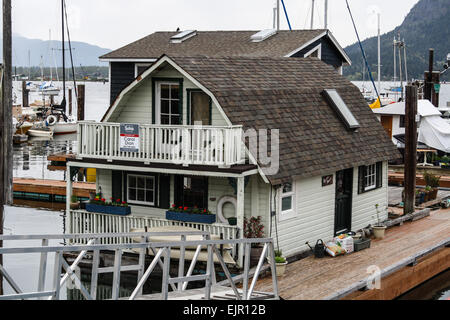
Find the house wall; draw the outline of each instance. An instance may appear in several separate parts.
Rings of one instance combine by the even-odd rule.
[[[343,59],[341,55],[334,46],[330,40],[326,37],[322,37],[316,41],[295,54],[291,57],[299,57],[303,58],[306,53],[310,52],[314,48],[320,44],[321,44],[321,60],[337,69],[343,66]]]
[[[110,103],[112,104],[122,90],[128,85],[135,79],[135,63],[129,62],[111,62],[110,65]]]
[[[253,175],[245,188],[244,211],[245,217],[257,216],[261,216],[264,225],[268,225],[269,217],[269,194],[270,190],[269,185],[265,183],[259,175]],[[220,199],[225,196],[229,196],[236,197],[234,189],[229,182],[228,178],[222,178],[210,177],[208,181],[208,208],[212,213],[217,214],[217,206]],[[97,172],[97,192],[100,186],[104,197],[108,202],[112,195],[112,170],[99,169]],[[147,216],[160,218],[164,218],[166,210],[152,207],[129,205],[132,209],[132,214],[136,216]],[[223,211],[224,217],[227,218],[236,216],[235,209],[232,204],[226,204]],[[170,203],[174,204],[174,177],[172,175],[170,185]],[[122,198],[125,199],[125,197],[122,193]]]
[[[302,252],[310,248],[304,244],[308,241],[313,248],[319,238],[325,242],[333,239],[334,235],[335,220],[336,174],[334,174],[333,180],[333,184],[322,188],[322,177],[320,176],[297,180],[294,182],[295,186],[295,193],[296,213],[294,217],[283,220],[277,208],[277,217],[278,241],[276,238],[276,231],[274,227],[271,234],[279,245],[284,255],[291,256]],[[376,210],[375,205],[379,204],[380,211],[385,212],[379,216],[382,221],[387,220],[387,210],[383,210],[388,204],[388,162],[383,162],[383,187],[363,194],[358,195],[358,168],[354,168],[353,181],[352,204],[352,231],[358,230],[376,222]]]
[[[200,89],[191,81],[182,75],[176,70],[170,66],[167,66],[163,69],[155,72],[143,80],[124,97],[110,117],[109,122],[133,123],[144,124],[152,124],[153,86],[152,78],[172,78],[183,79],[183,124],[187,124],[188,117],[187,110],[188,103],[187,102],[187,90],[192,89]],[[212,126],[226,126],[227,122],[216,104],[212,103],[211,114]]]

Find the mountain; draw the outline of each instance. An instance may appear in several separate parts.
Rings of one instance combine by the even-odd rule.
[[[37,39],[30,39],[17,35],[13,35],[12,43],[13,47],[12,57],[14,66],[21,66],[28,67],[29,63],[28,52],[30,52],[31,66],[39,66],[41,62],[41,55],[43,59],[44,66],[55,66],[55,62],[59,67],[62,66],[61,41],[54,40],[50,41],[46,41]],[[71,43],[73,51],[72,52],[74,62],[74,66],[106,66],[107,64],[99,61],[98,57],[111,51],[111,50],[103,48],[83,42],[72,41]],[[66,67],[70,67],[70,55],[68,51],[66,51]],[[2,42],[0,37],[0,59],[2,59]],[[68,42],[66,42],[66,49],[69,48]]]
[[[398,33],[405,40],[407,49],[407,56],[408,78],[423,79],[424,71],[428,70],[428,56],[429,48],[434,48],[434,62],[435,60],[434,70],[442,70],[448,53],[450,53],[450,29],[449,16],[450,12],[449,0],[420,0],[411,10],[405,19],[403,23],[392,31],[381,36],[381,61],[382,67],[381,72],[383,80],[392,80],[394,71],[393,43],[394,37],[398,38]],[[363,62],[361,51],[358,42],[344,49],[352,60],[352,66],[344,68],[344,74],[352,80],[362,80]],[[378,49],[378,41],[376,36],[365,40],[362,43],[364,49],[375,80],[377,79]],[[450,80],[450,71],[443,75],[442,79]]]

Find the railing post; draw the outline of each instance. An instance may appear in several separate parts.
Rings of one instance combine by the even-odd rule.
[[[119,296],[120,286],[120,280],[121,266],[122,254],[122,250],[119,249],[115,250],[115,251],[114,272],[112,290],[112,300],[118,300]]]
[[[275,259],[274,246],[273,242],[270,242],[269,247],[269,256],[271,268],[272,277],[273,289],[274,291],[275,299],[279,299],[278,286],[278,282],[276,274],[276,268]]]
[[[245,249],[245,258],[244,267],[243,286],[243,295],[242,299],[244,300],[248,300],[248,285],[249,277],[250,261],[250,257],[251,243],[245,243],[244,247]]]
[[[93,255],[92,267],[91,278],[91,292],[90,294],[93,300],[96,300],[97,296],[98,276],[98,271],[100,260],[100,251],[98,250],[94,250]],[[98,244],[99,242],[97,238],[94,242],[94,245]]]
[[[38,292],[40,292],[44,291],[45,287],[45,283],[47,262],[47,255],[46,251],[41,253],[40,262],[39,274],[38,285]],[[48,239],[43,239],[42,242],[42,247],[44,247],[48,246]]]
[[[163,267],[162,284],[162,300],[168,300],[168,285],[170,274],[170,263],[171,249],[170,247],[166,247],[164,253],[164,263]]]
[[[180,255],[179,264],[178,277],[180,278],[184,276],[185,255],[185,248],[184,244],[181,244],[180,249]],[[178,287],[178,291],[180,291],[180,293],[183,289],[183,282],[179,282]],[[181,241],[184,243],[186,240],[186,235],[182,235],[181,237]]]
[[[70,215],[70,208],[72,193],[72,185],[71,172],[71,168],[69,164],[67,164],[66,175],[66,208],[65,215],[66,217]],[[67,228],[66,232],[70,234],[71,233],[72,233],[70,220],[69,218],[69,223],[67,223]]]
[[[60,292],[61,269],[62,265],[62,251],[56,251],[55,253],[54,272],[53,285],[54,293],[52,297],[50,297],[50,300],[59,300]]]

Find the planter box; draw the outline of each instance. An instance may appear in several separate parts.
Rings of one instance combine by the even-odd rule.
[[[198,214],[194,214],[183,212],[175,212],[167,211],[166,214],[166,219],[168,220],[186,222],[203,223],[208,224],[212,224],[216,222],[216,215]]]
[[[106,206],[94,204],[87,203],[85,208],[88,212],[92,212],[108,214],[125,216],[131,214],[131,208],[129,207],[122,207]]]

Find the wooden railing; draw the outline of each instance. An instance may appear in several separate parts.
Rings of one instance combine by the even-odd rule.
[[[122,152],[120,148],[120,123],[103,123],[83,121],[78,123],[78,157],[95,158],[101,159],[180,164],[187,165],[201,165],[230,166],[245,162],[245,154],[242,141],[242,126],[219,127],[215,126],[174,126],[152,125],[140,125],[139,135],[140,145],[139,152]]]
[[[129,233],[134,229],[139,229],[169,226],[180,226],[193,228],[218,236],[223,236],[223,240],[232,240],[240,238],[240,232],[239,227],[222,224],[208,224],[184,222],[174,221],[150,217],[122,216],[88,212],[83,210],[70,210],[69,214],[66,218],[66,225],[68,225],[67,233],[72,234],[90,234],[94,233],[99,234]],[[109,238],[101,238],[102,244],[111,244],[128,243],[131,239],[116,237]],[[234,258],[236,255],[237,247],[233,245],[232,254]]]

